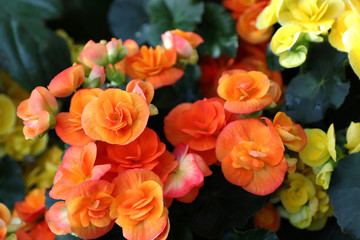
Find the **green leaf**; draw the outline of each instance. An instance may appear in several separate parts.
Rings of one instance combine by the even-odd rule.
[[[260,210],[264,205],[268,198],[255,195],[247,192],[240,187],[229,183],[224,177],[220,168],[216,166],[212,168],[213,174],[210,176],[205,178],[204,185],[200,190],[199,194],[193,203],[187,205],[188,217],[188,223],[193,232],[203,237],[210,238],[217,238],[222,230],[234,227],[237,228],[241,228],[253,214]]]
[[[205,11],[202,17],[202,20],[196,32],[204,39],[204,43],[201,44],[198,49],[200,55],[204,55],[208,54],[214,57],[214,58],[218,58],[221,54],[225,54],[231,57],[235,57],[237,52],[238,44],[238,39],[237,34],[235,28],[235,23],[229,14],[223,7],[222,5],[213,3],[205,3]]]
[[[24,181],[22,177],[21,170],[17,162],[8,156],[0,158],[0,202],[5,204],[10,210],[14,208],[14,203],[17,201],[23,201],[25,196],[25,185]]]
[[[110,7],[108,15],[108,21],[112,32],[117,38],[121,38],[122,40],[131,39],[135,40],[140,44],[147,42],[146,26],[150,20],[149,16],[146,10],[146,5],[147,1],[141,0],[115,0]]]
[[[43,18],[49,19],[54,18],[59,16],[61,12],[61,1],[57,0],[14,0],[10,1],[4,0],[0,0],[0,65],[3,70],[9,73],[11,77],[23,87],[29,91],[39,85],[46,86],[54,76],[67,67],[71,65],[70,58],[70,54],[65,40],[59,37],[49,30],[45,28]]]
[[[198,81],[200,78],[201,73],[200,71],[200,67],[197,65],[187,65],[185,71],[184,75],[175,85],[176,89],[178,90],[179,96],[181,102],[194,102],[197,100],[201,99],[200,89],[198,86]]]
[[[283,71],[285,69],[284,67],[280,65],[279,58],[280,57],[276,55],[271,51],[270,46],[271,45],[268,45],[266,53],[266,58],[269,69],[273,71]]]
[[[286,99],[284,111],[294,120],[306,123],[316,122],[324,118],[327,109],[331,107],[332,108],[337,109],[341,106],[349,92],[350,83],[345,77],[345,70],[344,65],[347,60],[346,54],[339,52],[328,44],[317,44],[309,51],[308,58],[302,68],[302,73],[293,78],[287,88],[285,94],[285,99]]]
[[[149,26],[148,38],[151,44],[155,46],[156,45],[161,44],[161,35],[168,30],[179,29],[186,31],[194,31],[196,25],[201,22],[201,17],[204,11],[204,3],[200,2],[196,2],[192,0],[184,0],[180,1],[176,0],[151,0],[148,2],[148,6],[151,22]]]
[[[276,234],[276,233],[269,231],[271,230],[262,229],[258,229],[256,230],[251,230],[244,232],[239,232],[237,233],[233,231],[227,231],[222,234],[220,238],[220,240],[277,240],[279,239]]]
[[[355,153],[357,154],[352,154],[339,161],[339,163],[332,175],[331,183],[328,192],[334,211],[334,215],[337,219],[339,225],[341,229],[344,233],[348,233],[357,239],[360,238],[360,166],[360,153]]]

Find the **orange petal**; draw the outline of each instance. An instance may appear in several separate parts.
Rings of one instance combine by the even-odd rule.
[[[273,99],[270,94],[266,94],[264,97],[257,99],[251,99],[247,101],[242,102],[228,101],[224,104],[224,108],[228,111],[233,113],[242,114],[247,114],[262,110],[264,108],[272,103]]]
[[[225,178],[231,183],[238,186],[242,186],[242,187],[247,185],[253,180],[253,176],[254,176],[253,170],[247,170],[243,168],[235,168],[231,165],[233,164],[231,157],[226,157],[221,163],[221,168]]]
[[[172,67],[171,68],[165,69],[161,72],[159,74],[147,77],[145,80],[151,83],[154,87],[154,89],[157,89],[161,87],[171,85],[175,83],[184,75],[184,71],[178,68]]]
[[[68,219],[67,218],[67,207],[64,201],[60,201],[52,205],[46,215],[46,219],[48,224],[51,231],[57,235],[63,235],[71,233],[71,225]]]
[[[83,65],[74,65],[64,70],[54,77],[51,81],[47,88],[48,88],[51,94],[56,97],[66,97],[72,94],[76,89],[80,87],[83,82],[85,78],[84,68]]]
[[[254,175],[253,180],[247,185],[242,187],[246,190],[251,193],[262,196],[272,193],[283,183],[286,172],[287,172],[288,166],[285,156],[278,165],[271,167],[267,165],[263,166],[265,167],[259,171],[254,171]]]
[[[159,219],[152,221],[146,221],[146,220],[136,226],[132,228],[123,228],[123,234],[126,239],[141,240],[150,240],[154,239],[162,234],[167,227],[168,223],[168,211],[164,206],[162,215]]]

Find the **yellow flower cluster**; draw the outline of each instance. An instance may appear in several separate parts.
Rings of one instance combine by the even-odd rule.
[[[45,150],[48,142],[48,136],[46,135],[41,138],[30,140],[26,140],[22,131],[23,124],[16,116],[16,107],[21,101],[29,97],[29,94],[13,81],[10,78],[6,73],[0,70],[0,89],[2,93],[0,97],[0,157],[7,154],[18,161],[22,161],[25,157],[38,155]]]
[[[345,4],[343,0],[309,0],[305,1],[293,0],[272,0],[270,4],[264,9],[258,17],[256,24],[257,28],[262,29],[266,28],[278,22],[281,26],[273,36],[270,45],[272,52],[280,57],[279,61],[281,65],[288,68],[296,67],[302,64],[306,59],[309,42],[319,42],[323,41],[322,35],[327,35],[329,30],[332,29],[336,19],[345,11]]]
[[[328,217],[333,216],[333,211],[331,207],[329,198],[326,192],[319,186],[315,183],[316,177],[312,169],[306,166],[301,166],[302,171],[293,174],[289,174],[286,181],[289,187],[280,189],[279,191],[281,202],[284,208],[281,212],[284,217],[288,218],[291,224],[299,229],[318,230],[324,227]]]

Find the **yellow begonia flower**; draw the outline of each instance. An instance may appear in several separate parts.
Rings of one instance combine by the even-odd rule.
[[[343,0],[283,0],[280,8],[278,14],[278,20],[281,25],[285,25],[294,24],[300,26],[304,32],[312,32],[316,34],[326,34],[333,24],[336,18],[344,11],[345,5]]]
[[[21,161],[26,156],[36,156],[38,155],[45,150],[46,147],[48,142],[48,134],[45,134],[43,137],[39,138],[30,139],[26,140],[22,130],[22,126],[17,126],[14,131],[5,138],[5,149],[7,153],[8,154],[16,160]]]
[[[349,3],[353,11],[359,16],[360,16],[360,1],[358,0],[348,0]]]
[[[268,28],[277,22],[278,20],[277,14],[282,2],[282,0],[272,0],[270,4],[264,8],[262,12],[258,15],[256,23],[256,28],[259,29],[264,29]]]
[[[360,23],[357,23],[348,29],[344,34],[342,39],[347,52],[348,52],[349,61],[352,68],[357,76],[360,77]]]
[[[346,135],[347,144],[346,142],[345,147],[346,148],[349,150],[349,154],[360,152],[360,122],[356,123],[355,122],[351,122],[350,127],[349,125]]]
[[[328,127],[327,136],[327,148],[332,159],[336,162],[337,156],[335,146],[336,148],[336,140],[335,133],[334,124],[331,124],[329,128]]]
[[[312,216],[310,214],[309,207],[307,206],[303,206],[299,212],[295,213],[290,213],[289,216],[289,220],[292,225],[300,229],[302,229],[306,228],[310,226],[312,220]]]
[[[303,175],[299,173],[288,174],[289,188],[280,190],[280,195],[281,201],[286,210],[290,213],[298,213],[301,209],[309,200],[315,196],[315,188],[312,182],[308,178]]]
[[[273,36],[270,43],[270,47],[272,51],[275,55],[279,55],[284,52],[289,51],[294,45],[299,38],[299,37],[301,33],[301,29],[299,26],[293,25],[288,25],[286,26],[280,27]]]
[[[355,12],[351,10],[347,10],[342,13],[338,18],[331,29],[331,31],[329,35],[329,43],[338,50],[341,51],[345,52],[347,51],[343,41],[343,36],[346,31],[352,26],[358,23],[360,23],[360,18]]]
[[[302,162],[309,166],[314,167],[318,167],[322,165],[327,161],[329,160],[330,156],[330,154],[328,150],[328,144],[327,135],[324,131],[320,129],[315,128],[313,129],[305,129],[306,135],[308,140],[308,144],[306,146],[299,154],[299,156]]]
[[[279,59],[280,65],[281,65],[287,68],[292,68],[300,66],[301,64],[305,62],[307,53],[307,49],[305,46],[301,45],[298,46],[290,51],[285,52],[281,54]]]
[[[314,172],[316,175],[316,184],[323,187],[323,189],[327,190],[329,187],[330,182],[332,173],[334,170],[334,165],[335,165],[334,161],[330,160],[323,165],[322,166],[313,168]]]
[[[7,133],[14,127],[16,120],[16,110],[15,106],[13,102],[8,96],[4,94],[0,94],[0,135],[6,134]]]

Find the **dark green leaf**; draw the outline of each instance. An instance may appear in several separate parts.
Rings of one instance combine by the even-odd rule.
[[[0,202],[5,204],[9,209],[13,209],[15,201],[23,201],[25,196],[25,184],[21,174],[21,170],[17,162],[9,157],[8,156],[0,158]]]
[[[224,177],[219,167],[212,167],[213,174],[210,176],[205,178],[204,182],[204,186],[200,189],[200,193],[193,203],[187,205],[188,215],[188,223],[193,232],[201,236],[208,238],[217,238],[222,230],[234,227],[237,228],[241,228],[255,212],[259,211],[264,205],[268,197],[257,196],[247,192],[240,187],[229,183]]]
[[[11,77],[23,87],[30,92],[34,87],[39,85],[46,86],[54,76],[67,67],[71,65],[69,51],[65,41],[49,30],[45,28],[42,18],[50,19],[59,15],[61,11],[61,2],[58,0],[37,0],[33,1],[27,0],[14,0],[10,1],[4,0],[0,0],[0,64],[1,68],[10,74]]]
[[[344,101],[346,96],[348,95],[350,84],[345,78],[345,72],[344,65],[347,58],[346,54],[339,52],[328,44],[317,44],[312,48],[302,69],[303,74],[300,74],[293,78],[287,88],[285,94],[286,101],[285,106],[285,112],[288,113],[293,120],[308,123],[315,122],[323,119],[328,108],[339,108]]]
[[[200,90],[199,86],[198,85],[198,81],[200,78],[200,69],[198,65],[188,65],[185,70],[185,74],[184,75],[175,85],[176,89],[178,90],[179,96],[181,102],[194,102],[197,100],[201,99]]]
[[[360,166],[360,153],[356,153],[348,156],[341,160],[332,175],[331,183],[328,192],[334,210],[334,214],[342,231],[345,233],[349,233],[357,239],[360,238]]]
[[[148,39],[152,45],[156,45],[161,44],[161,34],[168,30],[179,29],[186,31],[194,31],[196,24],[200,23],[202,15],[204,11],[204,4],[201,2],[196,2],[192,0],[184,0],[180,1],[176,0],[149,0],[148,7],[151,20],[151,24],[149,26]]]
[[[203,15],[201,23],[196,31],[204,38],[204,43],[199,46],[199,52],[202,56],[208,54],[213,56],[214,58],[218,58],[221,54],[225,54],[231,57],[235,57],[237,52],[238,44],[238,39],[237,34],[235,28],[235,23],[227,11],[221,5],[213,3],[205,3],[205,11]]]
[[[220,238],[220,240],[277,240],[279,239],[276,234],[276,233],[269,231],[271,230],[262,229],[258,229],[256,230],[251,230],[244,232],[239,232],[237,233],[233,231],[227,231],[222,234]]]
[[[281,71],[285,69],[284,67],[280,65],[279,60],[279,56],[275,55],[271,50],[269,46],[267,48],[266,54],[266,58],[269,69],[273,71]]]
[[[69,234],[65,235],[59,235],[55,236],[55,240],[81,240],[81,238],[79,238],[73,235]]]
[[[145,8],[147,1],[141,0],[115,0],[112,4],[109,11],[108,16],[108,20],[112,32],[116,37],[124,40],[128,39],[132,39],[136,41],[141,44],[147,41],[146,29],[146,25],[150,20],[149,16]]]

